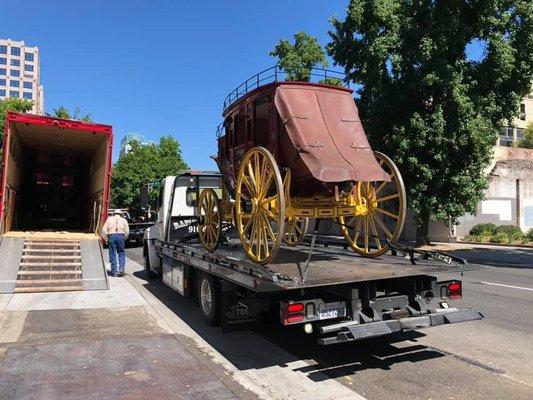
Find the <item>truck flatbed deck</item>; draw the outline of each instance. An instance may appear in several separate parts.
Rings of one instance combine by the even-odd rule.
[[[262,266],[249,260],[232,226],[223,226],[223,240],[215,251],[209,253],[198,241],[195,201],[203,188],[220,189],[220,174],[203,171],[190,171],[175,177],[164,178],[160,191],[158,218],[153,227],[147,229],[144,241],[145,268],[149,279],[161,277],[163,282],[183,296],[198,297],[202,317],[211,325],[221,324],[223,330],[248,329],[268,316],[277,316],[283,326],[300,325],[307,334],[316,334],[318,343],[326,345],[386,335],[395,332],[483,319],[482,314],[476,310],[455,308],[451,303],[462,298],[462,282],[455,278],[439,282],[437,275],[457,272],[457,279],[463,271],[481,268],[446,253],[418,250],[396,243],[388,242],[391,252],[375,258],[365,258],[346,248],[346,242],[334,234],[330,229],[320,232],[317,225],[312,235],[308,234],[297,247],[282,246],[273,261]]]
[[[429,275],[441,273],[458,272],[475,269],[475,265],[465,264],[445,263],[441,260],[424,259],[412,264],[409,259],[401,255],[385,254],[376,258],[365,258],[341,247],[317,245],[313,250],[309,264],[307,279],[303,280],[307,258],[311,246],[303,244],[297,247],[283,246],[274,261],[262,267],[248,260],[238,240],[231,240],[228,244],[222,245],[213,253],[209,253],[199,243],[172,243],[160,241],[157,245],[162,253],[210,272],[259,292],[266,292],[287,290],[381,280],[385,279]]]

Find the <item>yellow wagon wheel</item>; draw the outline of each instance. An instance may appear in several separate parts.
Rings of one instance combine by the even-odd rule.
[[[299,245],[305,236],[308,228],[308,218],[300,217],[288,217],[285,221],[285,231],[283,239],[283,242],[289,246],[294,247]]]
[[[350,246],[356,253],[368,257],[376,257],[386,252],[390,248],[386,240],[397,241],[403,229],[406,213],[406,193],[402,177],[397,167],[389,157],[379,152],[373,152],[380,166],[391,176],[391,182],[358,182],[352,191],[356,197],[359,190],[362,201],[366,202],[367,210],[363,215],[348,217],[339,217],[338,221],[341,225],[341,231]]]
[[[213,189],[208,188],[203,190],[199,196],[197,209],[198,223],[198,232],[200,241],[206,250],[210,252],[214,251],[218,246],[221,240],[222,224],[222,218],[219,200],[217,194]]]
[[[282,179],[278,166],[271,153],[263,147],[254,147],[245,154],[240,166],[237,178],[235,195],[236,199],[235,208],[236,225],[243,247],[249,258],[258,263],[263,264],[268,263],[276,254],[279,248],[284,234],[285,216],[285,202]]]

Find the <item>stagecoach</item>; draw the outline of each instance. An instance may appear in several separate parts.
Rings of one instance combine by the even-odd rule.
[[[402,230],[406,212],[406,195],[401,175],[393,161],[384,154],[371,149],[359,117],[352,90],[336,77],[334,72],[325,70],[313,70],[312,76],[316,82],[285,81],[283,70],[276,66],[261,72],[244,82],[228,95],[223,106],[223,121],[218,132],[218,153],[215,159],[222,175],[223,192],[207,189],[201,191],[197,204],[198,229],[200,241],[207,251],[214,251],[219,245],[226,227],[235,227],[247,256],[256,263],[265,264],[273,260],[282,243],[288,246],[297,246],[307,233],[309,220],[329,219],[337,223],[348,245],[357,253],[366,257],[376,257],[387,251],[391,243],[397,240]]]

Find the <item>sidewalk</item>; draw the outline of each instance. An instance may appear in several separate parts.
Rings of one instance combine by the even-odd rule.
[[[193,352],[185,338],[174,334],[172,330],[128,281],[120,278],[110,278],[110,290],[100,291],[0,295],[0,395],[0,399],[147,399],[258,399],[257,395],[243,388],[209,359]]]
[[[533,248],[518,246],[502,246],[491,244],[478,244],[457,242],[459,243],[435,243],[431,245],[420,247],[424,250],[437,251],[441,251],[464,258],[472,263],[497,267],[524,268],[533,268]]]

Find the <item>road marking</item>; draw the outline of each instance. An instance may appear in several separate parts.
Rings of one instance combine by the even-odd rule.
[[[516,289],[529,291],[533,291],[533,288],[530,288],[518,286],[509,285],[496,283],[486,282],[480,282],[480,283],[488,285],[498,286],[510,288]]]

